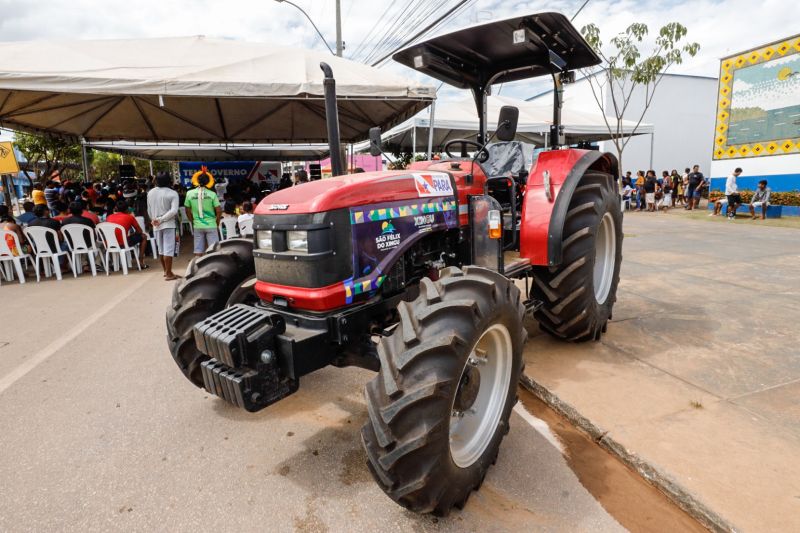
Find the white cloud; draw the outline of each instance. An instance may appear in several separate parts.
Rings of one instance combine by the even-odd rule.
[[[295,8],[267,0],[44,0],[3,0],[0,22],[0,40],[119,38],[153,37],[198,34],[325,49],[313,29]],[[751,0],[690,0],[674,2],[659,0],[591,0],[574,22],[578,28],[590,22],[598,24],[606,42],[633,22],[647,22],[653,35],[665,21],[679,21],[689,28],[688,39],[702,44],[701,54],[672,69],[677,73],[718,76],[719,58],[790,35],[797,30],[792,26],[800,17],[800,3],[770,0],[758,3]],[[519,1],[478,0],[468,13],[464,13],[442,30],[447,31],[479,21],[542,11],[560,11],[571,16],[583,0]],[[402,0],[342,0],[344,40],[347,44],[346,56],[356,50],[389,5],[405,4]],[[310,14],[333,47],[335,31],[334,2],[330,0],[294,0]],[[526,81],[503,87],[502,95],[526,97],[548,88],[548,82]],[[390,62],[385,68],[419,79],[416,73]],[[404,24],[407,12],[394,24]],[[446,88],[445,95],[457,92]]]

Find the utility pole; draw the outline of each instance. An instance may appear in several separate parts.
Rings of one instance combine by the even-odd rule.
[[[336,56],[342,57],[343,51],[342,33],[341,26],[341,0],[336,0]]]

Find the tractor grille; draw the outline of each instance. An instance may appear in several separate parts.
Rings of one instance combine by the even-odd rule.
[[[255,248],[254,255],[256,276],[258,280],[279,285],[307,288],[325,287],[353,276],[352,241],[349,213],[347,208],[323,213],[292,215],[256,215],[254,219],[254,230],[271,230],[273,237],[273,251]],[[304,230],[309,232],[309,244],[313,242],[317,249],[312,249],[307,253],[285,250],[286,232],[291,230]],[[318,232],[317,238],[312,239],[311,232]]]

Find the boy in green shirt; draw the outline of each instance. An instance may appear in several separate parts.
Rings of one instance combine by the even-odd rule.
[[[207,174],[201,174],[197,179],[198,187],[187,192],[184,204],[187,216],[193,227],[194,247],[194,254],[199,257],[211,246],[219,241],[218,228],[221,215],[220,202],[215,192],[207,188],[210,179]]]

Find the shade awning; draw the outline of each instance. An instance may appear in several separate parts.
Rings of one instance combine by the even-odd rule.
[[[560,70],[573,70],[599,64],[601,60],[563,13],[545,12],[479,24],[453,32],[434,37],[396,53],[393,57],[398,62],[458,88],[484,87],[488,83],[505,83],[538,76],[548,75],[553,72],[551,52],[556,55]],[[524,38],[519,42],[515,42],[514,30],[523,30]]]
[[[435,89],[382,70],[317,51],[205,37],[93,41],[41,41],[0,43],[0,126],[37,133],[48,133],[90,141],[120,140],[174,142],[327,143],[322,72],[318,64],[324,61],[331,66],[336,81],[342,141],[352,142],[364,139],[371,126],[388,128],[414,115],[435,99]]]
[[[327,144],[292,145],[253,144],[179,144],[139,143],[123,141],[100,143],[88,143],[87,148],[150,160],[169,161],[248,161],[252,160],[265,161],[314,161],[326,158],[330,152]]]
[[[516,140],[544,147],[552,122],[552,106],[534,103],[503,96],[487,96],[488,132],[496,130],[500,108],[507,105],[517,107],[520,111],[518,122]],[[459,138],[475,140],[478,132],[478,120],[474,102],[471,98],[448,101],[437,101],[434,114],[433,151],[441,151],[446,142]],[[385,132],[382,138],[387,149],[407,152],[427,150],[430,127],[430,111],[425,110],[401,124]],[[606,127],[604,118],[601,114],[564,108],[561,114],[567,143],[571,144],[606,140],[612,137]],[[623,120],[621,124],[622,135],[626,136],[653,133],[652,124],[637,124],[633,121]],[[358,143],[356,150],[368,150],[368,143]],[[606,117],[613,126],[616,118]]]

